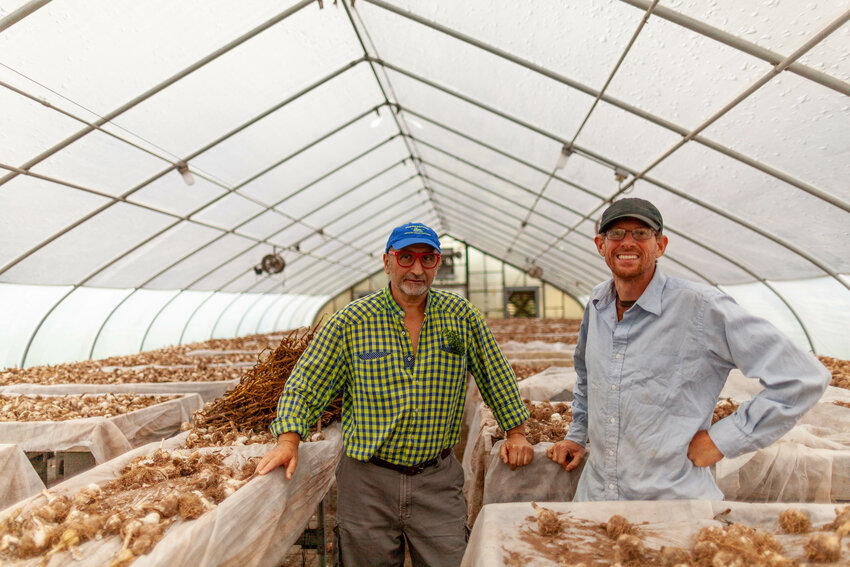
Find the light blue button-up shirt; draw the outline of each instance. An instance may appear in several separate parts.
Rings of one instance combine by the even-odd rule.
[[[578,376],[572,407],[573,420],[566,438],[583,445],[590,439],[588,460],[579,482],[575,500],[723,499],[708,467],[698,468],[686,457],[689,443],[698,430],[705,430],[725,457],[733,457],[768,445],[784,435],[820,397],[830,380],[830,373],[810,354],[803,351],[771,324],[744,311],[733,299],[706,285],[666,276],[657,267],[653,279],[637,301],[618,323],[613,279],[594,288],[586,307],[575,354],[575,366]],[[737,367],[748,377],[759,379],[765,390],[739,407],[735,413],[711,426],[713,411],[730,370]]]

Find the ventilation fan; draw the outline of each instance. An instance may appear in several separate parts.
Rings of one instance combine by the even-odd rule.
[[[276,274],[282,272],[285,266],[285,261],[279,254],[268,254],[262,258],[261,264],[262,270],[270,274]]]
[[[543,268],[537,265],[532,265],[527,268],[526,272],[528,276],[538,279],[542,278],[543,274]]]

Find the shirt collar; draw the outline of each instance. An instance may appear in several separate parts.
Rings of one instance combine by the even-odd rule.
[[[651,280],[647,287],[636,302],[642,309],[657,316],[661,314],[662,309],[661,307],[662,293],[668,277],[664,274],[656,264],[655,271]],[[616,293],[613,278],[604,284],[592,300],[594,305],[598,311],[603,311],[616,300]]]
[[[393,296],[390,288],[392,284],[388,283],[383,290],[383,295],[386,309],[390,312],[403,317],[405,313],[402,307],[397,302]],[[432,294],[429,288],[427,299],[426,297],[425,314],[427,315],[432,305]]]

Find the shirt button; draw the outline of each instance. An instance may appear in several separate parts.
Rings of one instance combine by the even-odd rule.
[[[622,358],[622,354],[618,354],[614,357],[618,359]]]
[[[612,424],[616,422],[614,421],[616,421],[614,417],[613,417],[611,418],[610,419],[610,423],[612,423]]]
[[[614,484],[610,484],[608,485],[609,489],[614,489]]]
[[[613,450],[609,450],[608,454],[613,456],[614,455],[614,451]]]
[[[614,390],[616,390],[616,385],[611,385],[611,389]]]

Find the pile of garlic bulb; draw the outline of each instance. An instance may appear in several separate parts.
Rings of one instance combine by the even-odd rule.
[[[111,567],[126,566],[139,556],[148,553],[158,543],[171,523],[198,518],[244,485],[253,477],[258,459],[250,459],[239,469],[225,465],[223,454],[180,451],[168,452],[158,448],[152,455],[134,458],[121,472],[119,477],[102,485],[92,484],[73,494],[52,493],[45,490],[42,497],[28,506],[26,510],[18,509],[0,521],[0,559],[20,559],[42,556],[46,559],[57,553],[69,552],[79,559],[79,545],[90,540],[120,537],[122,546]]]
[[[112,417],[124,414],[178,398],[178,395],[165,395],[149,396],[133,394],[115,394],[109,393],[102,395],[75,395],[53,396],[0,395],[0,421],[62,421],[94,417]]]

